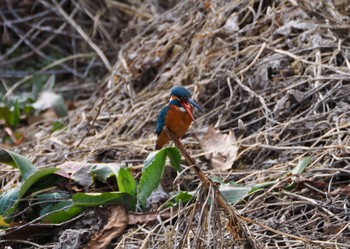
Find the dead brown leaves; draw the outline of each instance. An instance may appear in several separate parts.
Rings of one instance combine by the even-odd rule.
[[[136,213],[130,212],[129,214],[127,210],[124,206],[115,206],[110,208],[110,214],[108,218],[107,223],[103,228],[103,229],[96,234],[87,247],[89,249],[100,249],[107,248],[111,245],[112,241],[119,237],[125,232],[128,225],[144,224],[150,222],[156,221],[158,216],[164,219],[170,218],[171,214],[169,210],[161,213],[156,212]]]
[[[118,238],[121,234],[123,234],[128,224],[128,220],[127,209],[123,206],[113,206],[115,207],[111,207],[110,212],[111,210],[107,223],[99,233],[92,239],[87,247],[89,249],[99,249],[108,248],[108,247],[114,239]]]
[[[209,126],[207,131],[205,135],[200,139],[200,143],[201,147],[205,154],[206,158],[211,160],[212,167],[216,170],[229,170],[236,159],[238,150],[239,148],[236,142],[236,138],[233,132],[231,131],[227,134],[222,133],[221,131],[216,129],[212,126]]]

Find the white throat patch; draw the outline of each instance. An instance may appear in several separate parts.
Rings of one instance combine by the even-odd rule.
[[[180,111],[185,112],[186,112],[185,108],[183,107],[179,107]]]

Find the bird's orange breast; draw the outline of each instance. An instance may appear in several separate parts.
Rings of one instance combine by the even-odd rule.
[[[176,137],[180,139],[183,135],[184,136],[188,129],[192,121],[192,119],[190,115],[189,115],[187,111],[182,111],[179,106],[174,105],[170,105],[170,106],[165,118],[165,127],[173,133]],[[162,130],[159,135],[157,140],[156,149],[160,149],[166,144],[169,142],[169,138],[167,134],[164,130]],[[190,106],[192,112],[192,105],[191,107]]]
[[[181,108],[183,109],[184,108],[175,105],[171,105],[168,111],[165,124],[168,129],[178,138],[180,138],[185,135],[192,121],[192,119],[190,115],[189,115],[187,111],[182,111]],[[192,112],[192,105],[191,107],[190,106]]]

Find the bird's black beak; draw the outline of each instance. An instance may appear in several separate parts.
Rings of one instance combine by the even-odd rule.
[[[198,105],[193,99],[189,98],[188,100],[190,103],[191,104],[195,107],[202,112],[204,112],[202,108],[200,108],[202,107]]]

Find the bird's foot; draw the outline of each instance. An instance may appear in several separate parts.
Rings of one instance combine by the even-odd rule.
[[[175,138],[174,141],[175,145],[178,147],[182,147],[183,149],[183,145],[179,138]]]

